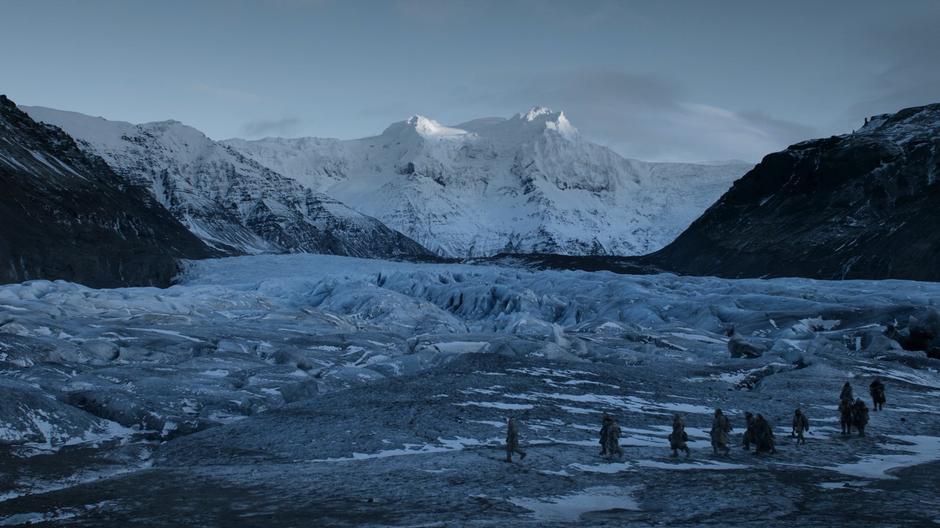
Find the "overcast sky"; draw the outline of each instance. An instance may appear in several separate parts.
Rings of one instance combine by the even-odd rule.
[[[355,0],[84,1],[5,0],[2,4],[0,91],[20,104],[48,106],[133,122],[178,119],[216,138],[308,135],[347,138],[378,134],[390,123],[419,113],[449,125],[484,116],[509,116],[540,104],[564,111],[583,135],[629,157],[658,160],[752,160],[799,140],[849,131],[867,116],[940,100],[940,2],[931,0],[879,1],[584,1],[510,0],[459,2],[424,0],[359,1]]]

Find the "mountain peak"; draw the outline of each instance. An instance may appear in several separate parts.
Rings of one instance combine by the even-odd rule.
[[[420,115],[414,115],[406,122],[417,131],[421,135],[425,137],[445,137],[462,136],[468,133],[463,130],[445,126],[434,120]]]
[[[525,113],[520,113],[519,116],[522,119],[530,122],[535,120],[542,116],[552,116],[552,114],[556,114],[550,108],[542,106],[534,106],[529,110]],[[561,114],[560,112],[557,114]]]
[[[526,112],[517,114],[516,119],[526,124],[532,123],[539,124],[543,124],[546,129],[556,131],[566,137],[571,137],[577,135],[578,131],[568,120],[563,111],[555,111],[550,108],[543,106],[535,106]]]
[[[898,143],[904,143],[912,139],[933,135],[940,132],[940,104],[932,104],[928,105],[906,108],[892,114],[880,114],[866,118],[865,124],[856,133],[882,136]]]
[[[433,138],[437,139],[446,138],[453,138],[469,135],[467,131],[461,129],[446,126],[430,118],[416,114],[404,121],[398,122],[391,125],[383,132],[383,136],[399,136],[403,134],[416,134],[424,138]]]

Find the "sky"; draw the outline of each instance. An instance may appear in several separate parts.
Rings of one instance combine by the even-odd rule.
[[[4,22],[0,37],[0,91],[19,104],[45,106],[133,122],[175,119],[198,128],[212,138],[281,136],[362,137],[378,134],[391,123],[418,113],[449,125],[487,116],[508,117],[538,104],[563,111],[584,137],[634,159],[687,161],[738,159],[752,161],[801,140],[847,132],[861,125],[863,117],[940,101],[940,1],[730,1],[486,0],[464,1],[408,0],[236,0],[86,1],[3,0],[0,6]]]

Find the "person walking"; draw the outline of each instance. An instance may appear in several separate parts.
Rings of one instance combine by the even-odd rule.
[[[797,439],[797,445],[805,445],[805,440],[804,433],[809,431],[809,423],[808,419],[801,409],[797,408],[795,411],[793,421],[791,435]]]
[[[687,444],[688,436],[684,428],[684,423],[680,415],[676,414],[673,421],[672,433],[669,436],[670,445],[673,457],[678,457],[678,451],[684,451],[687,458],[691,454]]]
[[[873,403],[873,410],[878,411],[883,410],[886,400],[885,385],[877,376],[870,385],[870,392]]]
[[[761,414],[757,414],[754,422],[756,438],[756,454],[767,453],[772,454],[776,453],[774,437],[772,428],[767,420]]]
[[[621,434],[621,430],[619,425],[615,419],[611,418],[610,419],[607,432],[605,449],[608,456],[613,457],[615,456],[619,458],[622,457],[623,453],[619,443]]]
[[[729,439],[729,434],[732,429],[730,421],[726,415],[724,415],[721,409],[715,409],[712,427],[710,432],[711,442],[713,449],[713,453],[717,455],[720,450],[726,455],[730,454]]]
[[[507,422],[506,452],[506,462],[511,463],[512,461],[512,454],[515,453],[519,455],[520,462],[525,459],[526,453],[520,448],[519,433],[518,427],[514,418],[510,417]]]
[[[600,455],[605,457],[608,453],[608,438],[611,424],[613,421],[610,415],[604,412],[602,419],[602,426],[599,435],[599,442],[601,446],[601,450]]]
[[[742,439],[743,449],[749,452],[751,444],[756,444],[756,439],[754,427],[754,415],[749,411],[745,413],[746,427]]]

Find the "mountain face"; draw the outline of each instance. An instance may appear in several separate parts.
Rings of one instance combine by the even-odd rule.
[[[222,143],[280,174],[294,178],[314,191],[328,194],[404,233],[441,255],[452,257],[486,256],[498,253],[643,254],[663,247],[686,227],[752,166],[742,163],[715,164],[651,163],[625,159],[608,149],[582,139],[563,113],[536,108],[508,119],[486,118],[448,127],[420,115],[388,127],[381,135],[357,140],[269,138],[255,141],[233,139]]]
[[[143,189],[130,185],[112,171],[102,159],[84,154],[69,136],[57,127],[36,123],[5,96],[0,96],[0,181],[4,190],[0,194],[0,282],[18,282],[34,279],[62,279],[97,287],[144,285],[167,286],[178,271],[176,259],[209,257],[216,254],[188,231]]]
[[[895,114],[875,116],[855,133],[799,143],[784,151],[768,155],[669,246],[641,261],[682,273],[731,277],[796,276],[830,279],[866,278],[871,279],[897,278],[940,281],[940,139],[940,104],[905,109]]]
[[[84,151],[100,156],[120,175],[130,182],[143,186],[184,225],[207,244],[226,253],[308,252],[379,258],[429,255],[428,251],[409,238],[327,196],[315,192],[258,164],[235,151],[210,139],[197,130],[175,121],[156,122],[137,125],[40,107],[23,107],[34,119],[59,126],[75,138]]]

